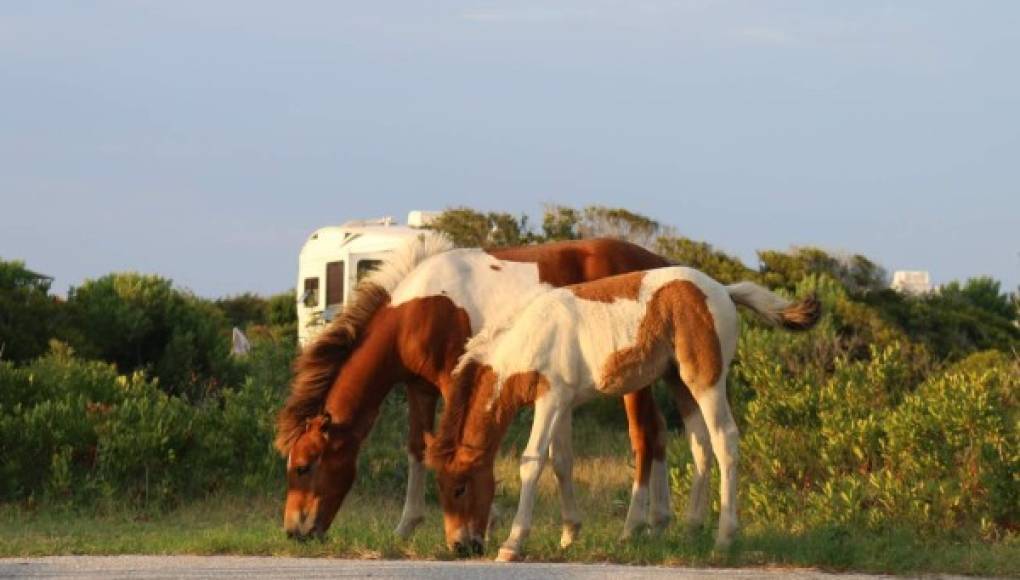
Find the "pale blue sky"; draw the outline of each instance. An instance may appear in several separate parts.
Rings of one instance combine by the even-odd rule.
[[[866,254],[890,269],[929,269],[937,281],[989,274],[1015,289],[1020,276],[1020,2],[631,0],[551,2],[3,2],[0,6],[0,255],[56,277],[56,290],[117,269],[160,273],[206,297],[251,290],[269,294],[293,286],[298,248],[312,228],[345,220],[460,205],[538,215],[544,202],[624,206],[675,226],[684,235],[711,242],[755,265],[754,250],[808,244]]]

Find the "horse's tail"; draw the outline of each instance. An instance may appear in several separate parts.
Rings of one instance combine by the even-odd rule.
[[[803,331],[811,328],[818,322],[821,312],[821,305],[814,294],[797,301],[790,301],[755,283],[746,281],[726,286],[727,291],[734,303],[750,308],[769,323],[793,331]]]
[[[289,397],[277,417],[276,448],[284,455],[288,454],[293,443],[304,431],[307,420],[321,413],[325,398],[346,359],[350,356],[357,338],[377,310],[386,304],[392,291],[416,267],[428,258],[452,249],[453,245],[447,237],[437,232],[424,231],[403,246],[394,251],[380,267],[359,284],[351,301],[335,319],[309,344],[301,351],[294,363],[294,376]]]

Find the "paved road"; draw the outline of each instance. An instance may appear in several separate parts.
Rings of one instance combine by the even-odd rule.
[[[576,578],[618,580],[645,579],[738,579],[767,578],[804,580],[817,578],[835,580],[868,580],[890,577],[858,575],[836,575],[810,570],[710,569],[570,564],[499,564],[482,562],[386,561],[275,557],[199,556],[60,556],[39,558],[0,558],[0,578],[120,578],[136,580],[172,578],[226,578],[230,577],[259,578],[390,578],[497,579],[518,580],[534,578],[567,579]]]

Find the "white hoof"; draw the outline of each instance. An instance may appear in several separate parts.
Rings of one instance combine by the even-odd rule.
[[[572,545],[577,538],[580,532],[581,524],[579,523],[564,523],[560,543],[560,547],[564,549]]]
[[[629,528],[625,528],[620,537],[620,541],[627,541],[632,539],[638,536],[644,532],[647,526],[643,523]]]
[[[714,551],[719,552],[724,552],[729,550],[733,543],[735,533],[722,534],[721,532],[716,539],[714,547]]]
[[[512,562],[519,561],[521,557],[520,553],[515,549],[506,547],[501,547],[496,558],[496,562]]]
[[[423,522],[424,518],[422,517],[416,517],[405,521],[401,521],[395,529],[394,534],[403,540],[409,539],[419,525]]]

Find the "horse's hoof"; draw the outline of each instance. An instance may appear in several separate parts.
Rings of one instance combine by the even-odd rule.
[[[664,517],[662,518],[658,518],[649,524],[649,529],[650,533],[657,536],[662,535],[670,526],[672,522],[672,517]]]
[[[628,541],[633,539],[640,535],[646,528],[645,524],[640,524],[630,528],[625,528],[621,534],[619,538],[622,541]]]
[[[568,548],[577,538],[580,532],[581,524],[579,523],[564,523],[560,543],[560,547],[564,549]]]
[[[410,538],[416,529],[423,521],[425,517],[417,517],[402,522],[395,528],[394,533],[396,536],[402,540],[406,540]]]
[[[522,558],[518,551],[512,548],[505,547],[501,547],[496,558],[496,562],[513,562],[518,561]]]
[[[726,535],[721,535],[717,536],[714,546],[713,551],[717,553],[724,553],[729,551],[732,546],[733,542],[733,536],[728,534]]]

